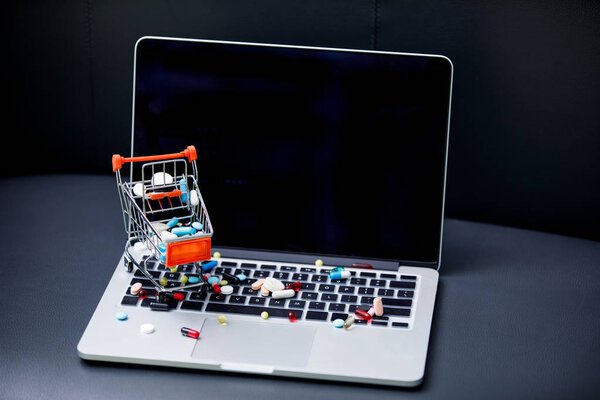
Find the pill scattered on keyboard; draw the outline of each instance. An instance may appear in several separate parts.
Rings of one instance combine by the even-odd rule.
[[[241,273],[237,275],[236,274],[236,279],[237,277],[238,281],[242,282],[247,280],[247,276],[245,274]]]
[[[144,334],[150,334],[154,333],[155,329],[154,325],[149,323],[145,323],[147,324],[142,324],[140,327],[140,332]]]
[[[229,285],[226,285],[221,287],[221,293],[227,295],[229,295],[233,293],[233,287]]]
[[[344,322],[344,329],[349,329],[354,325],[355,321],[355,317],[353,315],[349,315]]]
[[[222,258],[221,257],[221,253],[217,251],[218,252],[214,252],[213,254],[213,258],[218,259]]]
[[[185,327],[181,327],[181,332],[183,336],[195,339],[198,339],[200,335],[200,332],[194,329],[189,328]]]
[[[188,283],[189,278],[185,275],[183,275],[180,279],[181,283],[185,285],[186,284]],[[196,279],[198,279],[197,277]]]
[[[208,283],[212,285],[219,282],[220,281],[219,277],[215,276],[212,276],[208,278]]]
[[[264,311],[260,314],[261,318],[261,319],[265,320],[269,318],[269,313],[265,311]]]
[[[162,286],[166,286],[168,283],[168,279],[165,277],[161,277],[159,280],[159,284]]]
[[[297,315],[294,311],[290,311],[289,313],[288,311],[288,320],[291,322],[296,322],[297,320]]]
[[[279,280],[271,277],[266,277],[263,286],[271,292],[283,290],[285,289],[285,285]]]
[[[151,184],[154,186],[159,185],[166,185],[173,184],[174,180],[172,176],[168,173],[164,172],[158,172],[153,175],[153,176],[151,180]]]
[[[173,295],[173,299],[177,301],[181,301],[185,300],[186,295],[182,293],[174,293]]]
[[[219,280],[219,285],[222,286],[226,286],[230,283],[226,280],[221,280],[220,282]]]
[[[345,269],[345,267],[341,266],[337,266],[333,268],[332,271],[344,271]]]
[[[368,311],[367,311],[370,316],[373,317],[374,313],[375,315],[375,311],[374,307],[370,307]]]
[[[131,294],[136,295],[139,293],[142,287],[142,283],[138,282],[131,286],[130,290]]]
[[[190,284],[194,284],[199,282],[199,277],[194,276],[190,276],[187,280]]]
[[[124,321],[128,319],[128,315],[126,313],[122,312],[118,312],[115,314],[115,318],[120,321]]]
[[[252,283],[251,286],[252,290],[259,290],[263,285],[265,281],[265,279],[258,279],[258,280]]]
[[[286,290],[281,290],[273,291],[271,295],[273,299],[284,299],[293,297],[296,293],[293,289],[284,289]]]
[[[205,272],[212,270],[212,269],[218,265],[217,261],[206,261],[208,262],[204,262],[200,265],[202,266],[202,271]]]
[[[330,279],[332,280],[347,279],[351,277],[351,275],[350,271],[331,271],[329,275]]]
[[[178,269],[178,267],[176,266],[169,268],[170,272],[172,273],[176,273]]]
[[[344,320],[342,319],[335,319],[333,322],[333,326],[336,328],[343,328],[344,326]]]
[[[384,312],[383,304],[382,299],[381,297],[375,297],[373,301],[373,306],[375,314],[375,315],[379,316],[383,316]]]
[[[260,292],[261,296],[266,297],[270,295],[270,291],[263,285],[262,287],[261,285]]]
[[[218,282],[217,284],[216,282],[212,284],[212,288],[214,293],[219,294],[221,293],[221,288],[218,284]]]
[[[367,311],[360,309],[356,309],[355,312],[356,317],[363,320],[368,321],[372,319],[372,317]]]
[[[227,317],[224,315],[219,315],[217,318],[218,323],[221,325],[227,325],[228,321]]]
[[[294,282],[293,282],[289,284],[288,283],[287,289],[291,289],[295,291],[295,292],[299,292],[302,288],[302,283],[298,281]]]
[[[315,262],[315,265],[318,267],[322,267],[324,264],[323,260],[319,259],[318,258]]]

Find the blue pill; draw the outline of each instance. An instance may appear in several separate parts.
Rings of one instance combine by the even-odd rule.
[[[166,224],[169,229],[174,227],[179,223],[179,219],[175,217],[174,217],[166,223]]]
[[[217,266],[217,261],[210,261],[202,263],[202,271],[205,272],[206,272],[212,269]]]
[[[201,231],[203,228],[203,224],[199,222],[193,222],[191,226],[198,231]]]
[[[178,181],[179,187],[182,193],[181,196],[182,203],[187,203],[187,198],[188,192],[186,179],[185,178],[182,178]]]
[[[199,277],[194,276],[190,276],[188,279],[188,283],[194,284],[199,282]]]
[[[241,281],[245,281],[247,278],[247,276],[245,274],[241,273],[235,276]]]
[[[166,252],[167,247],[166,244],[162,243],[159,243],[158,248],[158,250],[162,253]]]
[[[124,321],[128,319],[128,315],[126,313],[122,312],[119,312],[115,314],[116,319],[120,321]]]
[[[172,233],[180,237],[182,236],[195,234],[197,232],[194,228],[190,227],[176,227],[171,230],[171,234]]]
[[[160,257],[159,258],[161,263],[165,263],[166,262],[166,258],[165,254],[160,254]]]
[[[344,320],[342,319],[335,319],[333,322],[334,327],[337,328],[342,328],[344,325]]]
[[[208,283],[212,285],[212,284],[220,282],[220,281],[219,277],[215,276],[210,276],[212,277],[208,278]]]

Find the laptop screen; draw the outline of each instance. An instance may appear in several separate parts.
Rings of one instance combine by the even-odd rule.
[[[198,152],[198,182],[214,228],[213,246],[230,247],[428,263],[434,266],[439,263],[452,66],[445,57],[365,52],[157,38],[144,38],[137,45],[136,54],[133,132],[134,155],[160,154],[180,151],[189,145],[195,145]]]

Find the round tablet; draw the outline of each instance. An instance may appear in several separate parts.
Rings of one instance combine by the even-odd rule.
[[[285,285],[279,280],[275,278],[269,277],[267,277],[263,285],[265,288],[272,292],[285,289]]]
[[[214,258],[217,259],[221,258],[221,253],[217,251],[218,252],[214,252],[213,255]]]
[[[135,196],[139,196],[140,197],[142,196],[144,191],[144,187],[142,183],[136,183],[133,188],[133,192]]]
[[[233,293],[233,287],[229,285],[226,285],[221,287],[221,293],[227,295],[229,295]]]
[[[344,325],[344,320],[342,319],[335,319],[333,322],[333,326],[336,328],[342,328]]]
[[[145,323],[147,324],[142,324],[140,327],[140,332],[145,334],[149,334],[154,333],[155,329],[154,325],[149,323]]]
[[[128,319],[128,315],[126,313],[122,312],[119,312],[115,314],[115,318],[120,321],[124,321]]]

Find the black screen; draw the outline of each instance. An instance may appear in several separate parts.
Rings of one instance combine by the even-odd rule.
[[[134,155],[157,154],[180,151],[192,143],[198,150],[199,185],[214,227],[213,245],[434,263],[438,261],[443,207],[444,175],[451,79],[451,66],[446,58],[434,57],[158,39],[147,38],[138,43],[136,55],[134,121]]]

